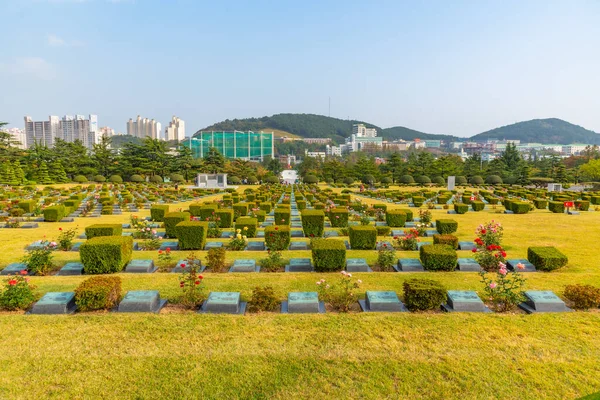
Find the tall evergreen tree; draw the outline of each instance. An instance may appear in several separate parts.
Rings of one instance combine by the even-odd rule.
[[[39,166],[36,176],[36,180],[38,184],[48,184],[52,183],[52,180],[50,179],[47,165],[45,161],[42,161]]]

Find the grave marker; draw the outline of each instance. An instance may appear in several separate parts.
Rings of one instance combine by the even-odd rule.
[[[161,309],[166,304],[167,300],[161,300],[160,296],[158,291],[152,290],[147,291],[143,290],[136,291],[129,291],[118,305],[118,312],[147,312],[158,313]]]
[[[363,312],[404,312],[408,311],[404,305],[399,299],[396,293],[392,291],[367,291],[366,294],[365,300],[358,300]]]
[[[414,259],[399,259],[397,266],[393,267],[399,272],[421,272],[425,270],[422,264],[419,259]]]
[[[245,314],[246,302],[240,302],[240,292],[211,292],[199,311],[201,313],[217,313],[240,314]]]
[[[249,259],[236,259],[234,262],[233,266],[230,268],[229,272],[233,273],[234,272],[259,272],[260,270],[260,266],[257,267],[256,262],[255,260]]]
[[[364,258],[348,258],[346,261],[346,271],[349,272],[372,272],[372,270],[369,266]]]
[[[154,273],[157,269],[152,259],[132,259],[127,265],[124,272],[131,273]]]
[[[289,292],[287,301],[282,302],[281,313],[325,313],[325,308],[324,303],[319,301],[317,292]]]
[[[37,302],[35,303],[30,312],[32,314],[69,314],[74,312],[76,308],[74,292],[48,292]]]
[[[78,262],[69,262],[64,265],[57,274],[57,275],[61,276],[65,276],[82,275],[84,271],[84,267],[82,263]]]
[[[526,291],[524,294],[526,299],[524,303],[519,304],[519,307],[528,313],[551,312],[563,312],[572,311],[571,309],[566,307],[565,303],[555,294],[551,291]]]
[[[443,310],[450,312],[456,311],[457,312],[491,312],[485,305],[475,291],[465,291],[449,290],[447,293],[447,304],[442,305]]]

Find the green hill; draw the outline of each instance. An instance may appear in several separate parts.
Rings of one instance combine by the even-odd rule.
[[[396,140],[400,139],[407,140],[412,140],[416,138],[427,140],[436,140],[457,141],[462,139],[455,136],[442,134],[431,134],[425,133],[408,128],[399,126],[396,127],[386,128],[381,131],[379,135],[386,139],[391,140]]]
[[[575,143],[596,144],[600,144],[600,135],[584,128],[556,118],[538,119],[521,122],[501,127],[472,136],[471,140],[482,141],[489,139],[502,139],[521,140],[521,143],[543,143],[570,144]]]

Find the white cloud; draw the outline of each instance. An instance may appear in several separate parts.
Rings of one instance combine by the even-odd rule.
[[[75,40],[67,41],[54,34],[48,34],[47,37],[47,42],[49,46],[54,47],[80,47],[84,45],[83,41]]]
[[[22,58],[16,58],[11,62],[0,64],[0,72],[15,75],[23,76],[30,79],[43,80],[51,80],[55,78],[57,74],[55,66],[44,59],[39,57],[24,57]]]

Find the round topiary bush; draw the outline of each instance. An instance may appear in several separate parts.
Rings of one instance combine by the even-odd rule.
[[[415,182],[414,178],[410,175],[404,175],[400,177],[400,182],[404,184],[410,184],[415,183]]]
[[[500,176],[496,175],[488,175],[485,181],[488,184],[496,185],[497,184],[502,184],[503,182],[502,178]]]
[[[480,176],[474,176],[470,178],[470,183],[476,185],[480,185],[484,183],[484,181],[482,177]]]
[[[343,179],[343,183],[347,185],[350,185],[354,183],[354,179],[351,177],[346,177]]]
[[[122,183],[123,181],[122,177],[118,175],[112,175],[111,177],[110,175],[109,181],[113,183]]]
[[[505,178],[503,183],[505,183],[511,185],[515,184],[517,182],[517,178],[513,176],[510,176]]]
[[[466,185],[468,182],[466,178],[467,177],[461,176],[456,176],[455,179],[455,184],[458,185]]]
[[[228,177],[227,182],[228,180],[228,184],[238,185],[241,184],[241,181],[239,177],[235,176],[230,176],[232,177]]]
[[[446,181],[445,180],[442,176],[436,176],[432,179],[432,183],[436,184],[437,185],[445,185]]]
[[[133,182],[143,182],[144,180],[145,179],[141,176],[136,174],[132,175],[131,174],[130,181]]]
[[[175,183],[184,182],[185,179],[184,179],[183,175],[175,173],[170,175],[170,180]]]
[[[79,183],[83,183],[88,181],[88,180],[85,176],[81,175],[78,175],[74,177],[73,181]]]
[[[425,175],[421,175],[423,176],[418,176],[415,180],[417,183],[422,184],[427,184],[431,183],[431,179],[427,176]]]
[[[247,179],[249,184],[256,184],[258,181],[256,177],[257,176],[250,175]]]
[[[155,176],[150,177],[150,182],[157,183],[161,183],[163,182],[163,178],[162,177],[158,175],[153,175]]]
[[[365,184],[371,184],[375,182],[375,179],[373,175],[368,174],[363,176],[362,181]]]
[[[316,176],[312,175],[307,175],[304,179],[304,183],[311,184],[316,184],[318,183],[318,179]]]
[[[384,184],[391,184],[393,182],[392,179],[393,178],[388,177],[384,177],[381,179],[381,183]]]
[[[101,182],[105,182],[106,180],[106,178],[104,176],[100,175],[96,175],[93,180],[96,182],[101,183]]]
[[[269,176],[264,179],[264,181],[267,183],[279,183],[279,178],[275,176]]]

